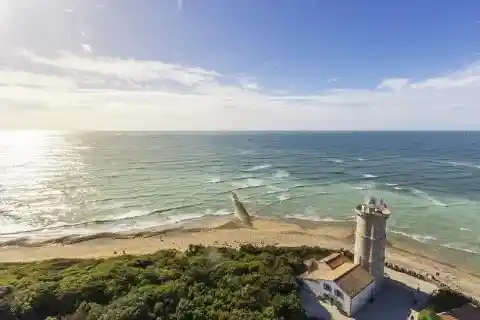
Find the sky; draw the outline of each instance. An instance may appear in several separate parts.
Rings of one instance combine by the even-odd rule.
[[[480,130],[480,1],[396,0],[301,0],[0,0],[0,129],[95,130],[403,130]]]

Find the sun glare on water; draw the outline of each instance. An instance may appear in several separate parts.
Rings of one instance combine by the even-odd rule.
[[[0,220],[0,232],[24,230],[40,226],[47,218],[47,213],[51,215],[54,211],[51,206],[63,204],[62,194],[55,185],[59,177],[59,172],[70,172],[80,165],[67,159],[71,153],[72,148],[64,135],[55,132],[41,131],[0,131],[0,174],[2,178],[0,182],[0,211],[4,213]],[[18,221],[22,221],[21,225],[17,225]]]

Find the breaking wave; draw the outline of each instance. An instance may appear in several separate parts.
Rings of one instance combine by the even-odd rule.
[[[336,163],[344,163],[344,160],[340,159],[329,159],[328,161]]]
[[[262,165],[254,166],[245,170],[245,171],[250,172],[257,171],[270,168],[271,167],[273,166],[270,164],[266,164]]]
[[[480,165],[470,163],[466,162],[455,161],[446,162],[455,167],[464,167],[476,169],[480,169]]]
[[[281,194],[277,197],[280,202],[282,202],[286,200],[290,199],[290,195],[287,193],[283,193]]]
[[[219,177],[215,177],[211,178],[211,179],[207,181],[207,183],[214,184],[222,182],[221,178]]]
[[[469,253],[476,254],[480,254],[480,252],[477,251],[470,248],[465,248],[464,246],[457,244],[452,243],[448,243],[446,244],[442,244],[441,246],[451,249],[452,249]]]
[[[247,179],[233,182],[232,185],[236,190],[246,189],[251,188],[255,188],[265,186],[264,180],[260,179],[250,178]]]
[[[138,218],[151,216],[160,214],[176,210],[184,209],[194,207],[199,205],[202,203],[197,203],[193,204],[189,204],[159,209],[151,211],[139,210],[133,210],[123,214],[118,214],[104,217],[100,219],[96,219],[88,220],[83,221],[74,223],[67,223],[59,222],[46,227],[34,228],[23,230],[16,230],[13,232],[6,232],[0,233],[0,236],[12,235],[17,234],[26,234],[36,232],[51,230],[55,230],[71,228],[84,227],[90,225],[98,225],[121,222],[131,220]]]
[[[373,183],[369,184],[364,184],[357,186],[352,187],[353,189],[358,190],[369,190],[374,189],[376,185]]]
[[[420,242],[425,243],[432,240],[437,240],[437,238],[433,236],[424,234],[411,234],[404,232],[400,231],[390,230],[390,232],[407,237]]]
[[[280,179],[286,178],[290,176],[290,173],[288,171],[284,170],[278,170],[274,175],[273,173],[273,178]]]
[[[352,220],[350,219],[338,219],[330,217],[321,217],[310,215],[294,214],[292,215],[288,215],[284,217],[289,218],[290,218],[302,220],[307,220],[317,222],[349,222]]]
[[[424,198],[428,200],[434,204],[438,206],[448,207],[448,205],[434,198],[424,191],[413,188],[411,190],[413,194],[414,194],[420,197]]]

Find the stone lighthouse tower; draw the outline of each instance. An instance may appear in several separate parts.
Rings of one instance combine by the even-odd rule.
[[[357,205],[355,209],[357,217],[355,243],[354,262],[360,265],[374,277],[378,284],[380,284],[384,275],[385,252],[386,242],[386,222],[390,215],[390,212],[387,208],[387,206],[383,199],[378,200],[374,197],[366,200],[364,204]]]

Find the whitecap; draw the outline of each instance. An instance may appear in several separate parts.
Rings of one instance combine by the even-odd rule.
[[[340,159],[329,159],[329,161],[336,163],[344,163],[344,160]]]
[[[471,230],[467,228],[461,227],[460,230],[463,231],[471,231]]]
[[[436,199],[428,194],[427,192],[413,188],[410,190],[416,195],[424,198],[428,200],[434,204],[438,206],[448,207],[448,205]]]
[[[410,234],[405,232],[399,231],[391,230],[392,233],[398,234],[412,239],[420,242],[425,243],[428,241],[433,240],[437,240],[437,238],[433,236],[425,234]]]
[[[471,168],[480,169],[480,165],[478,165],[466,162],[454,161],[449,161],[451,162],[446,162],[453,166],[458,167],[464,167]]]
[[[270,164],[266,164],[262,165],[254,166],[250,168],[245,170],[246,171],[250,172],[255,171],[266,169],[272,167],[272,165]]]
[[[399,185],[395,183],[394,183],[385,183],[386,186],[391,186],[394,187]]]
[[[221,178],[219,177],[215,177],[211,178],[211,179],[206,182],[208,183],[213,184],[221,182]]]
[[[284,192],[288,191],[288,189],[281,188],[271,185],[269,185],[265,186],[269,189],[271,189],[264,193],[269,194],[273,194],[277,193]]]
[[[283,193],[281,194],[276,198],[281,202],[289,199],[290,199],[290,195],[287,193]]]
[[[396,186],[393,188],[396,190],[404,190],[402,187]]]
[[[368,179],[373,178],[377,178],[378,176],[370,174],[366,173],[368,174],[362,174],[363,177]]]
[[[284,170],[278,170],[274,175],[273,173],[273,177],[277,179],[279,179],[286,178],[290,176],[290,173],[288,171]]]
[[[366,161],[366,159],[364,158],[359,158],[356,160],[361,161]]]
[[[152,211],[142,210],[132,210],[127,212],[119,214],[105,216],[100,218],[103,221],[108,221],[113,222],[119,220],[125,220],[133,218],[145,216],[149,215]]]
[[[369,190],[374,188],[375,186],[375,184],[371,183],[373,184],[365,184],[358,186],[354,186],[353,189],[360,190]]]
[[[294,214],[292,215],[287,215],[284,217],[289,218],[290,218],[302,220],[306,220],[318,222],[346,222],[351,220],[334,219],[336,218],[328,217],[321,217],[310,215]]]
[[[206,209],[205,211],[205,215],[228,215],[232,213],[228,211],[229,210],[223,209],[215,210],[215,211],[211,209]]]
[[[448,243],[446,244],[442,244],[443,247],[449,248],[455,250],[461,251],[474,254],[480,254],[480,253],[470,248],[466,248],[461,245],[456,244],[452,243]]]
[[[232,186],[238,189],[243,189],[247,188],[264,186],[264,181],[261,179],[247,178],[249,179],[242,180],[235,182],[232,183]]]

